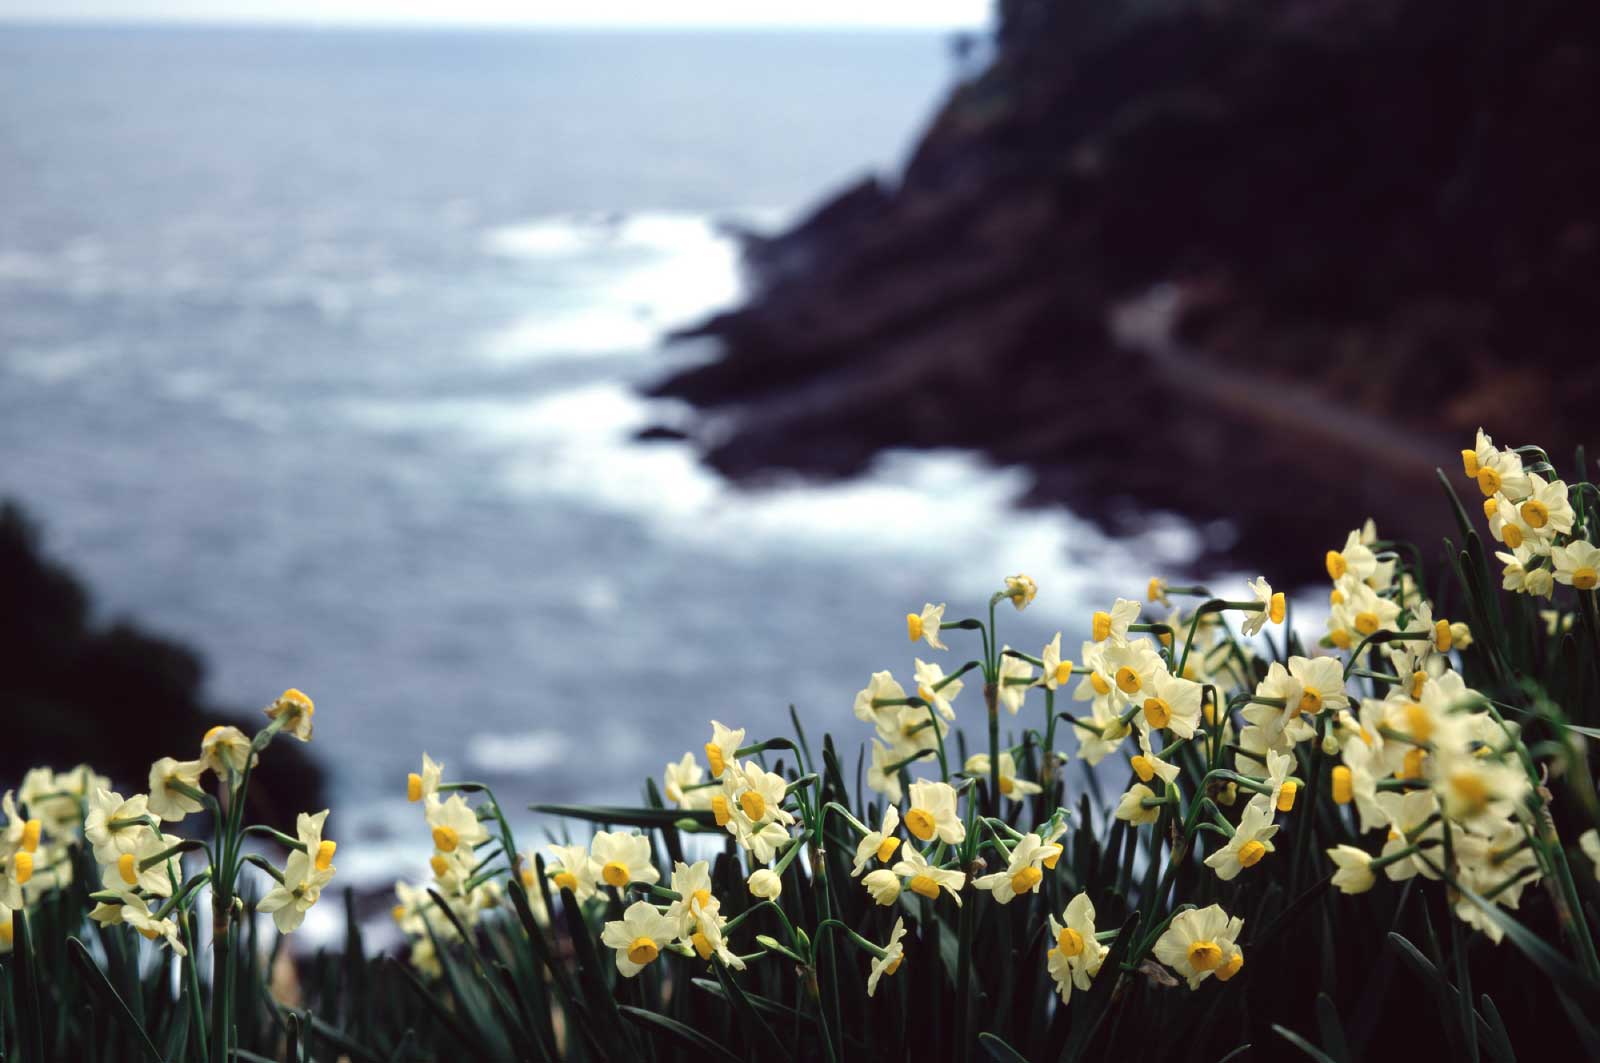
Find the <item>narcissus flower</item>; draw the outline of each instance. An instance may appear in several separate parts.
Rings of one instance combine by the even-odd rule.
[[[862,881],[865,888],[876,903],[882,906],[892,906],[898,899],[901,892],[901,878],[888,868],[880,868],[866,874]]]
[[[1327,854],[1337,867],[1331,883],[1342,892],[1349,894],[1363,893],[1371,889],[1375,882],[1375,876],[1370,867],[1373,857],[1355,846],[1341,844],[1327,850]]]
[[[313,731],[314,704],[308,696],[296,689],[290,688],[263,711],[269,718],[276,719],[281,716],[287,717],[282,730],[303,742],[310,741]]]
[[[1016,609],[1021,611],[1031,604],[1037,594],[1037,585],[1032,578],[1024,574],[1019,574],[1005,578],[1005,593]]]
[[[1069,680],[1075,668],[1074,663],[1061,657],[1060,646],[1061,635],[1059,631],[1043,649],[1041,655],[1042,669],[1037,684],[1053,691]]]
[[[667,800],[680,807],[691,809],[704,809],[709,807],[712,795],[711,788],[695,788],[704,780],[704,773],[692,753],[687,752],[676,762],[670,762],[665,766],[663,778],[663,790]]]
[[[146,901],[137,895],[130,892],[123,893],[119,919],[114,920],[132,927],[148,940],[160,941],[181,957],[187,955],[187,951],[180,938],[178,925],[169,918],[158,919],[150,910]]]
[[[180,791],[176,786],[186,787],[191,790],[198,789],[200,778],[205,766],[202,760],[180,762],[168,756],[155,761],[149,772],[150,792],[148,798],[148,811],[169,823],[181,821],[186,815],[202,811],[204,805],[196,797]]]
[[[770,868],[763,867],[758,869],[751,874],[747,881],[747,889],[754,896],[765,899],[774,900],[782,894],[782,884],[780,876]]]
[[[1148,729],[1140,729],[1139,734],[1140,753],[1130,758],[1130,765],[1142,783],[1148,783],[1154,778],[1159,777],[1170,785],[1180,773],[1180,767],[1162,759],[1152,750]]]
[[[1271,789],[1268,799],[1269,806],[1281,812],[1288,812],[1292,810],[1299,786],[1288,778],[1295,767],[1295,758],[1288,753],[1268,752],[1266,758],[1268,775],[1266,780]]]
[[[900,818],[897,809],[891,804],[886,810],[879,830],[868,832],[858,845],[854,857],[852,877],[859,876],[874,857],[881,863],[888,863],[892,858],[901,841],[894,836]]]
[[[723,934],[724,920],[720,917],[719,903],[714,899],[704,903],[695,898],[690,904],[696,920],[695,928],[689,936],[689,942],[702,960],[711,961],[714,957],[724,965],[734,970],[743,971],[746,965],[729,947]]]
[[[1336,709],[1346,707],[1349,701],[1344,689],[1344,675],[1342,663],[1334,657],[1311,658],[1291,656],[1288,663],[1288,672],[1300,685],[1300,696],[1297,703],[1285,706],[1289,714],[1314,716],[1325,709]]]
[[[729,729],[716,720],[711,720],[713,732],[712,739],[704,745],[704,749],[712,778],[720,778],[726,765],[734,761],[737,750],[743,747],[746,733],[745,729]]]
[[[661,949],[676,937],[675,924],[647,901],[639,900],[630,905],[624,912],[621,920],[607,922],[602,933],[602,943],[615,950],[615,962],[618,970],[624,977],[633,978],[657,958]]]
[[[442,766],[424,752],[420,773],[410,773],[407,778],[407,799],[413,803],[435,797],[438,792],[442,776]]]
[[[856,717],[864,722],[878,723],[882,714],[887,713],[892,716],[898,711],[899,705],[879,705],[878,702],[901,702],[906,698],[905,690],[888,671],[878,671],[870,677],[868,685],[856,694],[853,707]]]
[[[927,842],[936,835],[947,844],[958,844],[965,839],[965,826],[957,813],[957,800],[955,790],[946,782],[918,781],[911,784],[909,806],[904,818],[908,831],[921,841]]]
[[[1025,661],[1019,658],[1002,655],[998,673],[998,701],[1013,715],[1017,714],[1024,702],[1026,693],[1034,678],[1033,667]]]
[[[1203,688],[1202,684],[1167,673],[1164,669],[1157,669],[1150,674],[1148,683],[1142,684],[1140,694],[1130,699],[1142,706],[1142,712],[1134,720],[1144,729],[1165,729],[1182,739],[1192,738],[1198,729],[1202,712]]]
[[[690,865],[680,861],[675,862],[670,882],[671,890],[679,895],[679,899],[669,904],[665,914],[677,923],[677,936],[686,937],[691,933],[696,919],[691,903],[697,900],[704,905],[710,905],[713,899],[709,863],[703,860]]]
[[[338,843],[323,838],[322,833],[323,827],[329,814],[329,809],[315,814],[301,813],[297,816],[296,831],[298,840],[312,861],[315,871],[332,871],[332,862]]]
[[[889,768],[896,761],[891,749],[875,738],[872,741],[872,753],[866,776],[867,785],[876,792],[884,794],[891,803],[899,803],[903,797],[903,791],[898,772]]]
[[[1271,839],[1279,829],[1273,822],[1273,811],[1265,795],[1257,795],[1247,805],[1237,829],[1224,847],[1208,856],[1204,862],[1215,871],[1221,881],[1231,881],[1246,868],[1252,867],[1274,849]]]
[[[958,906],[962,903],[960,893],[966,882],[966,875],[958,869],[942,869],[931,865],[916,847],[908,845],[901,849],[902,858],[895,863],[891,870],[906,881],[907,887],[922,896],[936,900],[941,888],[946,889],[955,900]]]
[[[570,890],[577,901],[584,902],[595,894],[599,870],[592,860],[588,848],[581,845],[567,845],[551,844],[547,846],[555,861],[547,866],[547,874],[552,884],[559,890]]]
[[[901,941],[905,934],[903,917],[896,921],[889,940],[884,949],[884,955],[873,959],[871,963],[867,984],[868,997],[873,996],[880,978],[885,975],[892,976],[901,966],[904,956],[904,949]]]
[[[1165,664],[1149,640],[1141,638],[1124,644],[1108,643],[1100,661],[1100,668],[1111,676],[1116,691],[1125,698],[1138,704],[1147,696],[1145,692],[1159,674],[1168,675]]]
[[[1409,846],[1427,841],[1442,840],[1443,828],[1437,817],[1439,803],[1434,793],[1428,790],[1413,790],[1405,793],[1384,792],[1377,794],[1376,800],[1389,822],[1390,832],[1381,853],[1385,857],[1392,856]],[[1413,854],[1384,866],[1385,875],[1393,881],[1402,881],[1420,873],[1426,878],[1435,879],[1440,877],[1434,867],[1440,863],[1438,848],[1428,851],[1426,860],[1418,859],[1419,854]]]
[[[289,854],[284,871],[284,881],[274,886],[257,904],[257,911],[271,914],[280,933],[290,933],[300,926],[306,914],[319,898],[322,890],[334,876],[332,865],[320,870],[316,867],[314,858],[299,850]]]
[[[114,863],[121,854],[134,852],[151,829],[146,822],[149,815],[147,795],[139,794],[125,800],[119,794],[100,788],[90,797],[84,825],[85,837],[94,849],[97,861],[103,864]]]
[[[1371,549],[1364,543],[1360,531],[1351,530],[1341,550],[1329,550],[1325,559],[1326,569],[1330,580],[1338,582],[1348,575],[1352,576],[1358,581],[1365,581],[1377,571],[1377,560]]]
[[[937,664],[915,659],[914,678],[918,694],[922,699],[935,707],[946,720],[953,720],[955,716],[952,702],[965,686],[961,679],[946,679],[943,669]]]
[[[787,793],[787,783],[782,776],[765,770],[755,760],[749,760],[724,773],[723,786],[730,800],[747,818],[752,828],[757,828],[773,822],[786,826],[794,822],[794,816],[782,807]]]
[[[598,869],[598,877],[613,888],[622,889],[632,882],[657,883],[661,875],[651,862],[650,840],[641,834],[599,831],[591,841],[591,857]]]
[[[1014,845],[1005,870],[973,879],[973,883],[977,888],[990,891],[997,903],[1006,904],[1016,896],[1030,892],[1039,886],[1045,876],[1042,866],[1048,857],[1059,857],[1061,850],[1059,845],[1043,842],[1037,834],[1029,833]]]
[[[1017,777],[1015,759],[1010,751],[1002,751],[999,755],[999,789],[1002,795],[1015,799],[1040,793],[1043,789],[1039,784]],[[963,767],[967,775],[986,780],[991,777],[991,763],[989,755],[980,753],[969,757]]]
[[[1153,950],[1156,958],[1186,979],[1192,991],[1206,978],[1224,971],[1235,954],[1242,956],[1235,945],[1244,921],[1236,917],[1231,920],[1220,906],[1214,904],[1204,909],[1191,909],[1178,914],[1156,943]]]
[[[440,852],[451,853],[461,846],[471,849],[488,840],[489,835],[475,813],[460,794],[453,794],[442,802],[436,796],[425,802],[425,819],[431,830],[435,846]]]
[[[1135,783],[1122,797],[1114,813],[1115,817],[1136,825],[1154,823],[1160,818],[1161,806],[1157,805],[1146,807],[1143,801],[1157,797],[1153,791],[1142,783]]]
[[[1094,642],[1110,641],[1118,644],[1127,642],[1130,625],[1137,621],[1141,608],[1140,603],[1118,597],[1109,611],[1096,611],[1091,618],[1091,635]]]
[[[150,896],[167,897],[172,895],[173,885],[165,860],[146,868],[141,865],[181,842],[181,838],[150,831],[135,852],[122,854],[114,864],[104,865],[102,872],[102,882],[106,889],[118,892],[141,891]],[[175,871],[180,866],[174,862]]]
[[[944,650],[948,648],[940,639],[939,634],[946,606],[942,603],[936,606],[929,603],[924,605],[920,614],[910,612],[906,617],[909,640],[913,642],[922,640],[935,649]]]
[[[1248,614],[1240,627],[1245,636],[1254,636],[1259,632],[1269,619],[1275,624],[1282,624],[1286,614],[1286,604],[1285,597],[1281,592],[1274,593],[1270,584],[1263,576],[1247,584],[1261,606],[1260,610]]]
[[[252,760],[251,741],[238,727],[229,725],[217,725],[209,729],[202,738],[200,759],[205,768],[224,778],[241,774]]]
[[[1096,939],[1095,911],[1086,893],[1078,893],[1067,905],[1061,923],[1050,915],[1051,946],[1047,954],[1048,970],[1064,1003],[1069,1001],[1072,989],[1087,990],[1098,973],[1109,950]]]
[[[1550,554],[1554,566],[1554,580],[1579,590],[1593,591],[1600,582],[1600,549],[1584,540],[1575,540],[1564,546],[1556,546]]]

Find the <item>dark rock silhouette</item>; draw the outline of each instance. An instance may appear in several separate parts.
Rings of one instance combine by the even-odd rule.
[[[203,665],[194,651],[119,619],[101,627],[92,621],[89,594],[77,577],[42,554],[37,531],[17,504],[0,502],[0,645],[6,646],[6,666],[0,670],[0,701],[13,725],[9,740],[0,744],[0,788],[16,788],[26,770],[37,765],[62,770],[87,762],[126,795],[147,789],[150,764],[162,756],[198,757],[202,735],[214,724],[235,723],[250,733],[267,723],[263,716],[218,709],[201,699]],[[252,776],[249,798],[255,820],[291,830],[296,812],[322,809],[322,777],[311,757],[293,740],[278,740],[268,749]],[[280,692],[263,692],[263,704]]]
[[[956,88],[922,139],[897,186],[867,180],[838,194],[787,234],[748,241],[749,303],[692,331],[721,338],[720,360],[671,375],[655,388],[717,415],[706,460],[732,478],[854,475],[887,447],[965,447],[1036,472],[1032,502],[1060,501],[1118,531],[1161,509],[1237,525],[1232,554],[1284,577],[1314,576],[1323,550],[1370,512],[1383,532],[1434,544],[1446,532],[1434,466],[1458,473],[1456,453],[1480,424],[1505,443],[1544,442],[1570,479],[1574,445],[1588,440],[1600,377],[1593,322],[1600,288],[1600,6],[1580,0],[1333,0],[1268,3],[1003,0],[991,64]]]

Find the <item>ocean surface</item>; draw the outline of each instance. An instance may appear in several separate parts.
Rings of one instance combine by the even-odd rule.
[[[101,616],[130,615],[203,651],[212,699],[252,709],[292,684],[317,699],[315,749],[330,772],[341,873],[375,882],[424,868],[430,842],[403,783],[426,749],[453,777],[490,781],[512,809],[536,800],[631,803],[666,761],[705,742],[713,716],[759,737],[786,731],[788,704],[797,705],[815,742],[829,729],[849,751],[868,736],[850,701],[874,669],[912,670],[902,617],[927,601],[950,601],[952,616],[976,614],[1004,574],[1027,570],[1042,587],[1033,610],[1002,613],[1002,639],[1035,650],[1060,627],[1074,645],[1092,603],[1140,589],[1153,568],[1192,549],[1191,535],[1169,522],[1137,542],[1110,543],[1068,513],[1013,509],[1025,477],[954,453],[892,455],[859,482],[735,490],[704,470],[686,444],[631,442],[638,427],[683,419],[685,410],[640,399],[636,388],[708,348],[661,349],[660,334],[739,297],[737,253],[720,224],[778,225],[868,170],[892,175],[953,77],[945,41],[937,35],[517,34],[0,26],[0,487],[44,522],[48,548],[90,580]],[[975,653],[954,638],[950,666]]]

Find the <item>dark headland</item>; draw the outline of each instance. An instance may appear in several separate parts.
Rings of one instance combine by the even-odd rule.
[[[858,474],[885,448],[965,447],[1034,472],[1030,503],[1062,502],[1116,532],[1161,509],[1238,528],[1227,554],[1290,580],[1314,575],[1324,548],[1370,512],[1383,532],[1439,542],[1437,465],[1458,476],[1457,452],[1480,424],[1505,443],[1549,440],[1566,475],[1577,443],[1597,444],[1592,413],[1600,381],[1600,6],[1588,0],[1336,0],[1266,3],[1005,0],[986,67],[961,81],[940,108],[896,183],[870,179],[835,194],[788,233],[746,239],[748,303],[690,330],[722,341],[718,360],[668,376],[652,390],[698,407],[707,462],[746,483],[793,473],[824,478]]]

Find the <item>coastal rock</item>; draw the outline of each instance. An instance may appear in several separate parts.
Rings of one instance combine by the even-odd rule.
[[[1573,445],[1593,440],[1590,411],[1600,386],[1592,320],[1600,292],[1600,7],[1580,2],[1367,2],[1106,4],[1009,0],[987,70],[954,88],[895,186],[865,180],[828,201],[788,233],[747,241],[748,303],[691,331],[721,340],[720,359],[670,375],[653,389],[715,415],[718,431],[705,460],[729,476],[751,482],[782,472],[824,477],[858,474],[886,447],[963,447],[1034,471],[1032,503],[1062,502],[1118,531],[1161,509],[1236,527],[1229,553],[1295,578],[1314,576],[1323,548],[1370,512],[1384,533],[1439,542],[1436,465],[1457,473],[1455,453],[1481,424],[1501,441],[1551,440],[1560,471],[1571,476]]]

